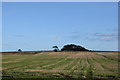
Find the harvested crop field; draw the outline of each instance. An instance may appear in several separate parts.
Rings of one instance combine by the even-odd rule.
[[[75,79],[79,80],[84,79],[90,80],[88,79],[105,80],[103,79],[113,80],[117,80],[118,78],[118,52],[38,52],[40,53],[32,54],[3,54],[2,57],[2,75],[3,79],[12,78],[13,79],[21,78],[32,79],[37,78],[41,80],[42,79],[48,80],[49,79],[56,79],[54,80],[60,79],[64,80],[65,79],[72,80],[70,79]]]

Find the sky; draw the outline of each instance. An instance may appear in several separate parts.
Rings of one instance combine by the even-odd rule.
[[[119,2],[119,0],[0,0],[3,2]]]
[[[114,50],[114,51],[118,50],[118,38],[117,40],[118,34],[118,3],[116,2],[3,2],[2,5],[2,51],[16,51],[20,48],[24,51],[28,51],[49,50],[53,50],[52,46],[56,45],[57,46],[61,49],[64,45],[69,44],[74,44],[82,46],[90,50],[106,50],[110,51]]]

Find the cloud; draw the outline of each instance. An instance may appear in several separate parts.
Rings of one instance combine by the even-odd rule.
[[[111,41],[118,40],[118,32],[119,28],[112,28],[114,29],[109,29],[107,30],[111,32],[107,33],[96,33],[93,35],[97,37],[97,39],[107,41]]]
[[[113,41],[118,40],[118,28],[113,28],[115,29],[108,29],[111,30],[105,33],[81,33],[80,31],[76,31],[70,32],[70,36],[69,37],[70,39],[79,40],[79,39],[87,41]]]
[[[118,40],[118,38],[116,37],[112,37],[106,36],[108,37],[102,37],[99,39],[109,41]]]
[[[68,37],[75,40],[76,40],[80,39],[90,41],[97,41],[95,40],[104,41],[113,41],[118,40],[118,34],[116,33],[97,33],[93,34],[83,34],[85,35],[81,34],[83,35],[79,34],[74,34]]]
[[[116,34],[114,33],[95,33],[95,36],[105,36],[103,37],[108,36],[116,36]]]
[[[96,33],[95,35],[94,33],[94,38],[95,36],[97,40],[101,40],[108,41],[118,40],[118,34],[116,33]]]

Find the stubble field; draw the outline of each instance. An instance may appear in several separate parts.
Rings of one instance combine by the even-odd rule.
[[[27,79],[32,79],[37,78],[41,80],[42,79],[48,80],[49,79],[56,79],[54,80],[60,79],[64,80],[65,79],[71,80],[72,79],[80,79],[80,80],[84,79],[88,79],[88,80],[92,79],[99,80],[103,79],[114,80],[118,79],[118,52],[40,52],[36,54],[3,54],[2,57],[2,78],[5,79],[9,78],[12,79],[16,79],[20,78]]]

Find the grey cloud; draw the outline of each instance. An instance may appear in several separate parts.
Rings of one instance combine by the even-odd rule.
[[[80,33],[80,31],[75,31],[71,32],[69,38],[74,39],[75,40],[80,39],[88,41],[97,41],[95,40],[104,41],[113,41],[118,40],[118,35],[117,30],[119,29],[115,28],[112,32],[104,33],[95,33],[91,34],[87,33]],[[111,28],[111,30],[112,30],[112,29]]]
[[[99,39],[109,41],[118,40],[118,37],[113,37],[105,36],[107,37],[102,37]]]
[[[96,40],[100,40],[109,41],[118,40],[118,34],[116,33],[97,33],[93,35],[98,39]]]
[[[97,33],[93,35],[98,36],[105,36],[103,37],[108,36],[118,36],[114,33]]]

